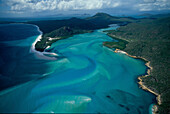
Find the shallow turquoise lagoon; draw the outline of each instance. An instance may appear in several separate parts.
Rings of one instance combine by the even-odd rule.
[[[61,40],[53,44],[50,48],[45,51],[59,54],[56,60],[47,59],[43,59],[36,56],[36,53],[30,53],[29,49],[37,36],[27,37],[25,39],[19,40],[0,42],[3,46],[3,49],[8,49],[8,51],[11,55],[10,48],[11,46],[15,47],[13,50],[15,57],[12,57],[12,62],[5,62],[11,65],[7,65],[4,67],[10,71],[11,67],[16,73],[1,71],[1,78],[8,83],[6,77],[13,83],[20,79],[21,84],[17,83],[17,86],[11,86],[7,89],[3,89],[0,93],[0,112],[45,112],[49,113],[62,112],[78,112],[85,113],[89,112],[94,113],[130,113],[135,114],[140,113],[145,114],[149,113],[149,108],[152,103],[155,103],[155,97],[154,95],[139,88],[137,81],[137,77],[146,73],[147,68],[144,62],[140,60],[129,57],[126,55],[118,53],[114,53],[113,50],[103,46],[102,43],[105,41],[113,41],[113,39],[107,36],[104,30],[115,29],[118,27],[109,27],[111,28],[97,30],[91,33],[76,35],[67,39]],[[4,63],[3,55],[1,53],[1,63]],[[24,25],[28,27],[33,25]]]

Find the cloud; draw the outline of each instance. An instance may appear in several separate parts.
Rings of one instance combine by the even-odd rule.
[[[144,2],[136,5],[135,7],[139,9],[139,11],[150,11],[155,10],[153,11],[158,10],[170,10],[170,0],[144,0]]]
[[[110,8],[123,9],[123,8],[128,10],[142,11],[161,10],[170,10],[170,0],[0,0],[2,1],[13,11],[20,12],[22,11],[29,12],[27,11],[32,12],[51,11],[52,10],[61,11],[80,10],[92,10]]]
[[[11,7],[11,10],[16,10],[14,11],[23,10],[28,10],[28,9],[36,11],[51,10],[79,10],[83,9],[88,10],[93,9],[110,8],[118,7],[120,5],[119,1],[115,0],[3,0],[5,1],[7,5]]]

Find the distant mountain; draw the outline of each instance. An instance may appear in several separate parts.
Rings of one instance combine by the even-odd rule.
[[[38,25],[43,34],[43,39],[42,37],[41,41],[38,41],[35,46],[36,50],[40,51],[44,51],[44,49],[48,46],[49,46],[54,42],[61,39],[70,37],[71,36],[77,34],[86,33],[92,31],[90,30],[94,30],[108,27],[109,24],[115,24],[124,25],[128,23],[136,21],[136,19],[125,17],[115,17],[105,13],[97,13],[96,15],[83,19],[78,18],[74,17],[69,19],[59,20],[55,20],[37,21],[31,21],[26,23]],[[48,40],[51,38],[52,38],[50,41]]]
[[[94,16],[86,18],[86,20],[87,20],[95,24],[97,25],[95,26],[101,26],[102,25],[103,27],[104,23],[106,25],[117,23],[121,23],[122,22],[116,19],[120,19],[118,17],[114,17],[108,14],[104,13],[98,13],[94,15]]]
[[[159,18],[165,18],[170,16],[170,13],[160,14],[153,14],[145,13],[140,15],[138,15],[144,18],[154,19]]]
[[[126,23],[130,23],[131,22],[136,21],[136,20],[132,18],[125,17],[119,18],[121,17],[115,17],[105,13],[97,13],[97,14],[91,17],[90,17],[83,19],[78,18],[74,17],[69,19],[59,20],[52,20],[36,21],[30,21],[26,23],[34,24],[40,27],[40,30],[44,33],[48,33],[52,31],[60,28],[64,26],[67,26],[73,28],[87,30],[93,30],[97,29],[104,28],[108,27],[109,24],[122,24],[126,22]]]
[[[150,16],[152,18],[163,18],[170,17],[170,13],[165,13],[167,14],[158,14]]]
[[[86,18],[91,16],[91,15],[87,13],[83,13],[85,14],[73,14],[69,15],[71,17]],[[67,15],[67,16],[68,16],[68,15]]]
[[[125,25],[125,24],[137,21],[137,19],[130,17],[118,17],[112,16],[108,14],[104,13],[98,13],[93,16],[85,19],[87,20],[94,24],[96,24],[96,26],[103,27],[101,26],[106,27],[108,27],[104,25],[114,24]]]
[[[153,15],[152,14],[146,13],[139,15],[140,16],[148,17]]]
[[[115,17],[110,15],[106,13],[98,13],[93,16],[85,19],[90,20],[96,19],[103,20],[110,19],[108,20],[118,19],[118,17]]]
[[[39,26],[40,30],[45,34],[46,33],[48,33],[52,31],[60,28],[64,26],[67,26],[73,28],[79,29],[92,30],[96,29],[95,25],[92,23],[86,20],[74,17],[73,18],[61,20],[52,20],[38,21],[34,21],[26,22],[30,24],[34,24],[38,26]]]

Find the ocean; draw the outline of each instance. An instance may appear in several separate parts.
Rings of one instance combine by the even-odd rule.
[[[52,44],[50,48],[46,49],[46,52],[58,54],[52,57],[48,54],[40,54],[40,52],[32,51],[31,49],[32,45],[36,39],[38,37],[42,34],[38,27],[34,25],[24,24],[5,24],[0,26],[0,91],[0,113],[14,112],[17,113],[19,112],[24,113],[26,112],[33,113],[37,112],[52,113],[58,112],[73,113],[77,112],[80,113],[138,113],[145,114],[150,113],[150,106],[156,102],[156,96],[139,88],[137,77],[146,74],[147,68],[142,60],[132,58],[122,53],[114,53],[114,49],[110,49],[102,45],[104,41],[116,41],[109,37],[102,31],[107,30],[115,29],[119,26],[115,26],[104,29],[100,29],[90,33],[81,34],[62,40],[60,40]]]

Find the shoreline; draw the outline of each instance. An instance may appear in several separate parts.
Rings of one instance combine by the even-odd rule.
[[[161,105],[161,98],[160,94],[157,93],[147,87],[144,83],[142,79],[143,78],[150,76],[150,74],[153,68],[150,66],[150,61],[149,61],[146,59],[142,57],[133,56],[124,51],[120,50],[121,49],[117,49],[113,52],[118,53],[120,53],[125,54],[130,57],[137,59],[141,59],[145,61],[145,65],[148,67],[147,72],[147,74],[146,75],[138,76],[138,81],[139,79],[138,85],[139,83],[139,88],[143,88],[142,89],[151,93],[157,96],[156,97],[156,98],[158,105]],[[155,114],[158,110],[158,106],[157,105],[153,105],[152,108],[152,113]]]
[[[157,105],[155,103],[152,107],[152,113],[155,114],[156,114],[158,110],[158,106],[159,105],[163,104],[160,102],[162,102],[161,99],[161,95],[148,88],[144,83],[142,79],[143,78],[150,76],[150,74],[153,68],[150,66],[150,61],[149,61],[146,59],[145,58],[131,55],[124,51],[122,51],[123,49],[122,50],[115,47],[115,51],[112,52],[126,54],[128,56],[136,59],[140,59],[145,62],[145,66],[149,67],[148,68],[145,75],[138,76],[138,80],[139,88],[143,88],[142,89],[151,93],[155,95],[156,95],[156,99],[158,105]],[[114,36],[116,35],[110,35],[108,32],[107,35],[114,39],[118,40],[119,42],[123,41],[124,43],[124,41],[130,43],[128,42],[132,42],[128,40],[120,37]],[[126,46],[123,48],[126,48],[127,47],[127,43]],[[112,49],[111,47],[105,46],[107,47]]]
[[[35,56],[38,58],[48,60],[57,60],[56,56],[57,58],[58,56],[59,55],[55,53],[45,52],[41,52],[36,50],[35,47],[36,43],[41,40],[43,33],[42,33],[37,25],[32,25],[35,26],[36,26],[38,31],[40,32],[40,36],[39,34],[38,36],[32,44],[30,49],[30,53],[35,53]],[[47,56],[45,55],[50,55],[54,57]],[[46,47],[49,48],[51,47]]]
[[[35,48],[36,42],[37,44],[38,40],[39,42],[42,37],[43,33],[37,25],[24,23],[20,22],[21,23],[8,23],[11,24],[19,24],[30,25],[36,27],[38,32],[41,34],[39,35],[37,35],[37,37],[31,45],[30,50],[29,52],[32,53],[34,53],[37,58],[48,60],[57,60],[56,56],[57,58],[58,56],[59,55],[55,53],[45,52],[41,52],[36,50]],[[46,56],[46,55],[50,55],[51,56]],[[51,47],[48,47],[45,49],[49,48]]]
[[[155,114],[156,114],[156,113],[158,110],[158,106],[159,105],[161,104],[161,100],[160,95],[147,87],[144,83],[142,79],[143,78],[150,76],[150,74],[153,68],[150,66],[150,61],[149,61],[146,59],[142,57],[139,57],[131,55],[126,52],[119,49],[117,49],[113,52],[118,53],[120,53],[125,54],[130,57],[137,59],[140,59],[144,61],[146,66],[148,67],[147,71],[145,75],[138,76],[138,81],[139,79],[138,85],[139,83],[139,88],[143,88],[142,89],[151,93],[155,95],[156,95],[156,100],[158,104],[157,106],[155,103],[152,107],[152,113]],[[37,28],[41,33],[41,35],[39,35],[32,45],[32,48],[33,46],[35,52],[41,53],[41,55],[46,57],[48,56],[43,55],[45,54],[48,54],[56,56],[59,56],[55,53],[45,52],[40,52],[35,49],[35,45],[42,37],[42,33],[39,29],[39,27],[35,25]],[[123,39],[116,38],[118,39],[116,40],[120,40],[124,41],[125,40]],[[48,57],[49,58],[53,58],[57,59],[55,57]],[[49,46],[45,49],[50,48],[50,46]],[[111,35],[108,35],[107,33],[107,35],[111,37]],[[126,42],[130,42],[128,41],[126,41],[125,39]],[[112,38],[114,38],[113,36]]]

